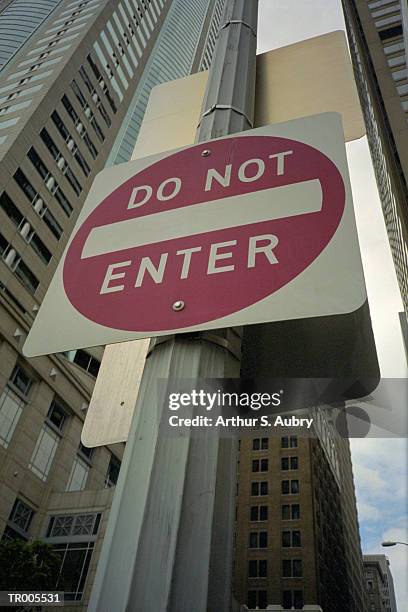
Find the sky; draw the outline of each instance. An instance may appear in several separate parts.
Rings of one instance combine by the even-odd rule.
[[[408,597],[408,547],[400,546],[386,549],[381,547],[381,542],[385,540],[408,541],[407,520],[408,501],[407,440],[395,438],[368,438],[351,440],[354,474],[363,554],[386,554],[389,558],[394,579],[399,612],[406,612]],[[356,218],[372,321],[382,377],[407,377],[407,366],[397,314],[403,309],[397,284],[366,138],[347,144],[347,152]],[[340,0],[259,0],[258,52],[262,52],[332,31],[345,29]]]

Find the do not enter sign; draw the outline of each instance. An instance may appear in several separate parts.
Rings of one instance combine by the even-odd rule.
[[[39,354],[38,325],[46,324],[49,339],[50,324],[65,312],[73,321],[67,339],[55,338],[45,344],[59,345],[51,351],[184,331],[348,312],[357,309],[366,299],[354,221],[340,118],[331,113],[244,133],[108,169],[98,175],[25,347],[26,354]]]

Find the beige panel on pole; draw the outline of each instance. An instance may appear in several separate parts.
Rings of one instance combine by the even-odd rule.
[[[282,122],[330,111],[339,112],[342,116],[346,142],[357,139],[366,134],[344,31],[337,31],[258,55],[257,68],[255,127]],[[82,440],[85,445],[91,447],[126,441],[150,340],[137,340],[107,346],[91,400],[82,434]],[[194,143],[208,72],[202,72],[157,86],[152,91],[132,159],[135,159]]]

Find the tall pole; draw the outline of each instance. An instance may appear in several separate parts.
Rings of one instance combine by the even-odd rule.
[[[163,612],[228,612],[231,607],[232,559],[236,474],[236,440],[221,438],[212,430],[198,438],[183,435],[170,437],[162,433],[160,424],[163,408],[158,400],[158,381],[184,379],[197,380],[205,378],[239,377],[241,330],[232,328],[200,333],[171,336],[153,341],[142,379],[134,416],[117,485],[88,610],[92,612]],[[210,72],[196,141],[201,142],[252,128],[254,113],[258,0],[227,0]]]

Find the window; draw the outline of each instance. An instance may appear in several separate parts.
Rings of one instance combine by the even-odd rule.
[[[34,510],[20,499],[17,498],[10,513],[8,521],[17,532],[22,535],[26,537],[31,522],[34,515]]]
[[[10,292],[1,280],[0,283],[0,293],[1,293],[7,297],[20,312],[21,314],[26,315],[27,313],[24,307],[15,297],[11,291]],[[1,253],[1,245],[0,247],[0,255]],[[0,238],[0,245],[1,243],[1,236]]]
[[[96,159],[98,152],[96,148],[91,140],[88,135],[87,131],[84,126],[75,110],[65,94],[62,98],[62,102],[68,114],[73,122],[75,126],[76,130],[85,143],[89,151],[94,159]]]
[[[52,256],[50,252],[34,230],[31,229],[31,226],[13,202],[5,192],[3,192],[0,197],[0,206],[12,222],[16,225],[24,239],[29,243],[40,258],[47,264],[50,260]]]
[[[107,487],[116,486],[118,478],[121,465],[121,462],[113,454],[111,456],[108,468],[105,482],[105,486]]]
[[[58,434],[56,434],[50,426],[44,423],[36,443],[29,465],[29,467],[41,480],[46,481],[53,461],[60,438]]]
[[[72,212],[73,208],[60,188],[57,182],[53,176],[49,171],[33,147],[31,147],[27,154],[28,157],[37,171],[44,181],[49,190],[54,196],[68,217],[69,217]]]
[[[291,609],[293,608],[298,609],[302,609],[304,604],[303,601],[303,592],[299,590],[290,591],[286,590],[282,592],[282,604],[284,609]]]
[[[102,76],[96,64],[91,55],[88,55],[87,58],[89,64],[91,68],[93,73],[96,78],[101,89],[106,97],[111,108],[114,113],[118,112],[117,111],[117,107],[110,93],[109,89]]]
[[[301,534],[299,530],[290,531],[288,530],[286,531],[282,531],[282,547],[300,547],[301,545]]]
[[[76,542],[72,543],[54,544],[54,551],[61,557],[61,567],[58,582],[55,588],[64,592],[64,600],[71,601],[80,601],[83,595],[84,587],[94,546],[94,542]]]
[[[98,531],[101,515],[100,513],[81,513],[83,514],[61,515],[57,515],[51,516],[47,531],[47,537],[65,537],[89,535],[96,535]]]
[[[400,66],[405,64],[406,60],[405,55],[399,55],[401,56],[396,56],[388,59],[387,62],[390,67],[395,67]]]
[[[260,460],[253,460],[252,463],[252,472],[259,472],[259,471],[263,472],[268,471],[268,459],[262,459]]]
[[[408,84],[404,84],[397,86],[397,90],[399,94],[400,95],[404,95],[408,94]]]
[[[281,484],[281,488],[282,494],[298,494],[299,492],[299,481],[297,480],[283,480]]]
[[[33,207],[36,212],[44,222],[53,234],[57,240],[62,236],[63,230],[47,207],[44,203],[42,198],[38,194],[25,175],[19,168],[14,175],[14,179],[19,186],[33,205]]]
[[[54,111],[51,116],[52,119],[60,134],[65,141],[68,149],[75,159],[83,172],[85,176],[89,176],[91,170],[88,164],[82,154],[79,150],[77,145],[73,138],[60,117],[56,111]]]
[[[18,227],[21,223],[23,221],[24,217],[14,203],[9,197],[4,190],[0,197],[0,207],[6,214],[11,221]]]
[[[396,26],[379,31],[379,36],[381,40],[386,40],[400,36],[402,36],[402,25],[397,25],[399,26]]]
[[[30,292],[30,293],[34,294],[39,284],[38,280],[27,265],[23,262],[18,255],[14,262],[13,269],[15,274],[24,285]]]
[[[401,20],[401,13],[397,13],[399,14],[393,16],[382,19],[375,21],[375,24],[377,28],[381,28],[381,27],[395,23]]]
[[[298,520],[300,517],[300,505],[298,504],[284,504],[286,505],[282,505],[282,520]]]
[[[282,562],[282,577],[286,578],[287,577],[302,577],[302,561],[298,559],[284,559]]]
[[[256,451],[259,450],[266,450],[268,449],[268,445],[269,439],[265,437],[263,438],[254,438],[252,442],[252,450]]]
[[[66,411],[61,404],[59,400],[54,399],[51,404],[47,416],[47,420],[55,427],[61,432],[62,432],[66,421],[68,417]]]
[[[32,99],[28,100],[7,106],[0,109],[0,115],[3,115],[16,112],[24,109],[31,105],[32,101]]]
[[[297,436],[285,436],[281,438],[281,448],[296,448],[298,445]]]
[[[3,447],[7,448],[11,440],[25,404],[11,388],[7,386],[0,395],[0,443]]]
[[[3,542],[18,540],[27,541],[28,539],[27,535],[22,535],[20,532],[13,528],[9,525],[6,525],[1,540]]]
[[[265,609],[267,606],[267,590],[249,590],[248,593],[248,597],[247,601],[248,605],[248,608],[253,609],[257,608],[261,609]]]
[[[0,125],[0,129],[5,129],[14,125],[19,121],[20,117],[14,117],[16,118],[9,119],[5,121],[2,121]]]
[[[91,461],[94,451],[94,448],[90,448],[85,446],[81,443],[79,445],[78,452],[80,453],[87,458],[88,461]]]
[[[92,97],[92,99],[99,111],[107,126],[110,127],[112,122],[105,108],[90,79],[83,66],[80,66],[79,72],[83,81]]]
[[[248,567],[248,578],[255,577],[267,577],[267,560],[249,560]]]
[[[293,470],[298,469],[299,466],[298,457],[282,457],[281,460],[281,469],[284,470]]]
[[[266,521],[268,518],[268,506],[251,506],[250,511],[250,520],[253,521]]]
[[[79,491],[85,488],[90,468],[89,464],[85,460],[78,456],[77,456],[74,461],[68,481],[66,491]]]
[[[400,2],[396,2],[398,3],[395,3],[391,6],[386,7],[382,9],[372,11],[371,14],[373,18],[376,18],[384,16],[390,14],[395,13],[395,12],[400,10]],[[371,9],[375,7],[370,7]]]
[[[87,101],[79,87],[75,79],[71,82],[71,86],[82,108],[87,119],[92,126],[97,136],[102,143],[105,139],[105,137]]]
[[[399,70],[392,72],[392,76],[395,82],[396,81],[402,80],[408,78],[408,69],[403,69]]]
[[[267,548],[268,544],[268,536],[266,531],[263,531],[259,532],[253,532],[249,534],[249,548]]]
[[[370,2],[368,5],[370,9],[374,9],[388,4],[395,4],[395,1],[397,0],[378,0],[376,1]]]
[[[27,197],[32,203],[38,193],[37,192],[20,169],[19,169],[14,173],[14,178]]]
[[[404,51],[405,47],[404,43],[402,40],[401,42],[395,43],[391,45],[388,45],[384,47],[384,53],[387,55],[398,52],[399,51]]]
[[[22,367],[18,365],[16,365],[13,370],[9,380],[23,395],[28,396],[30,390],[33,383],[32,379]]]
[[[51,261],[52,255],[48,248],[45,245],[36,232],[32,231],[29,235],[27,240],[33,249],[42,261],[46,265]]]
[[[100,365],[100,361],[90,355],[87,351],[81,349],[77,349],[79,350],[69,351],[62,354],[69,360],[77,365],[86,371],[93,376],[96,377],[99,371]]]
[[[54,159],[57,163],[58,167],[65,176],[74,191],[78,196],[82,191],[82,187],[76,178],[69,165],[64,158],[55,144],[53,140],[46,129],[44,127],[40,133],[41,138],[51,154]]]
[[[251,495],[253,496],[257,496],[262,495],[260,496],[268,495],[268,483],[267,481],[257,482],[252,482],[251,485]]]

